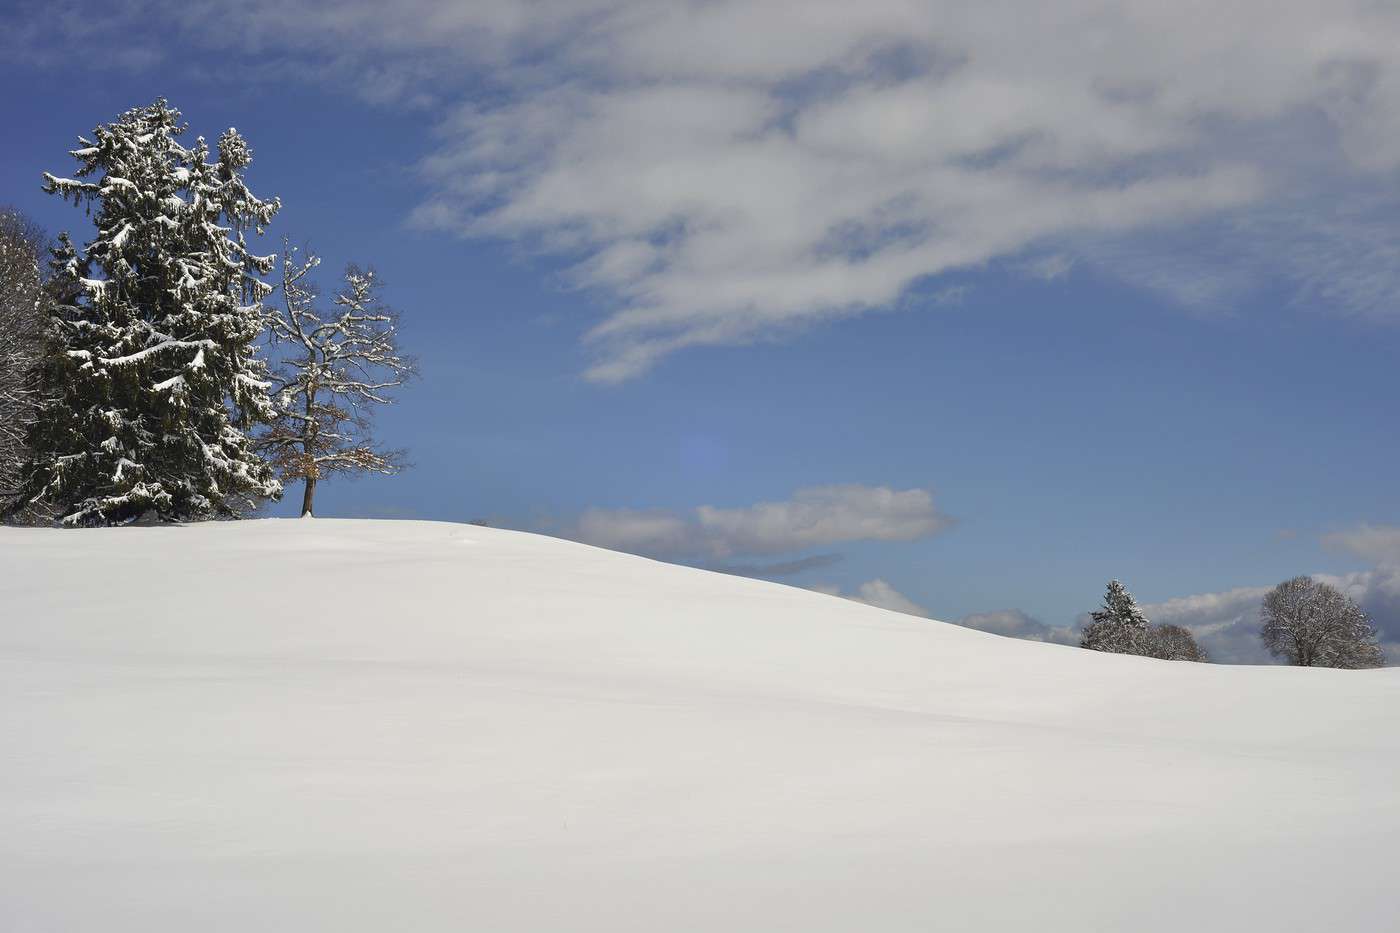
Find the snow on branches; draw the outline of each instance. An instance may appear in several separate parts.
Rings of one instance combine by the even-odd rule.
[[[272,288],[258,277],[271,271],[276,257],[251,252],[247,232],[261,233],[281,205],[277,199],[259,200],[242,178],[252,152],[235,129],[224,132],[213,153],[202,136],[187,147],[177,140],[186,130],[177,111],[159,100],[98,128],[71,153],[79,166],[73,178],[46,175],[45,191],[87,206],[94,216],[95,234],[79,252],[65,238],[55,254],[55,279],[72,297],[54,310],[50,332],[56,345],[43,376],[55,392],[30,440],[34,453],[24,492],[28,499],[52,502],[72,525],[126,522],[152,510],[169,519],[227,515],[281,491],[272,469],[255,454],[245,430],[276,415],[267,391],[266,365],[256,354],[263,323],[262,301]]]
[[[1105,652],[1143,656],[1166,660],[1203,661],[1208,660],[1189,630],[1175,625],[1152,625],[1143,613],[1133,596],[1119,580],[1113,580],[1108,583],[1102,608],[1091,613],[1091,620],[1081,634],[1081,647]]]
[[[21,466],[27,455],[26,435],[37,417],[40,399],[36,377],[42,353],[47,296],[41,271],[45,237],[38,227],[13,209],[0,208],[0,500],[8,500],[18,488]]]
[[[416,374],[415,363],[398,348],[397,313],[379,299],[380,283],[374,272],[349,266],[329,309],[318,308],[318,293],[308,277],[321,261],[314,254],[298,260],[295,249],[284,245],[281,308],[269,307],[266,320],[271,337],[285,355],[278,372],[280,382],[273,394],[278,414],[269,430],[258,438],[258,447],[277,465],[284,481],[304,481],[302,515],[312,514],[318,480],[335,473],[395,473],[404,467],[401,452],[380,449],[371,435],[373,406],[391,404],[391,392]]]
[[[1261,610],[1261,637],[1266,648],[1278,658],[1292,665],[1354,669],[1384,666],[1384,655],[1377,641],[1377,631],[1366,614],[1354,601],[1334,587],[1301,575],[1279,584],[1264,597]]]
[[[1091,613],[1091,621],[1085,628],[1081,637],[1081,646],[1095,650],[1128,654],[1141,654],[1148,635],[1149,623],[1134,599],[1121,582],[1113,580],[1108,583],[1102,608]]]

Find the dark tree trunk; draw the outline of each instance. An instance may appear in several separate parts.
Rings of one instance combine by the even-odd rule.
[[[302,517],[313,515],[313,501],[317,480],[313,477],[307,477],[304,482],[304,493],[301,514]]]
[[[318,477],[315,459],[317,447],[318,424],[314,416],[316,398],[318,386],[314,381],[309,385],[305,400],[305,411],[306,419],[303,423],[302,449],[305,460],[305,471],[304,492],[301,516],[313,515],[313,500]]]

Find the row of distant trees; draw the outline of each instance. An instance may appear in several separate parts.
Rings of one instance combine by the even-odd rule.
[[[1299,576],[1279,584],[1264,597],[1261,608],[1261,638],[1267,651],[1286,663],[1301,666],[1353,669],[1382,667],[1385,662],[1374,625],[1358,604],[1336,588],[1306,576]],[[1177,625],[1152,625],[1124,585],[1117,580],[1109,581],[1102,607],[1093,612],[1081,635],[1081,648],[1164,659],[1202,662],[1209,660],[1189,630]]]
[[[71,154],[78,164],[73,178],[46,175],[44,190],[86,208],[94,227],[80,249],[65,232],[52,244],[37,226],[13,210],[0,211],[0,510],[10,519],[58,520],[71,525],[122,524],[150,514],[169,521],[234,516],[282,495],[283,483],[303,481],[302,514],[312,514],[318,481],[345,472],[394,473],[402,467],[402,454],[382,449],[372,437],[370,413],[416,372],[414,362],[398,347],[397,314],[381,300],[376,274],[351,266],[329,304],[322,303],[311,278],[320,260],[283,244],[282,256],[257,254],[250,245],[282,206],[280,200],[256,198],[243,181],[252,151],[235,129],[224,132],[212,149],[202,136],[186,147],[180,113],[160,99],[99,128]],[[280,270],[280,283],[265,279]]]

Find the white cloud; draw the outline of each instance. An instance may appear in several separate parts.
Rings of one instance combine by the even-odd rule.
[[[813,487],[798,490],[790,501],[761,503],[744,508],[730,509],[702,506],[696,510],[697,521],[717,555],[729,552],[757,554],[784,552],[837,543],[861,540],[908,541],[929,536],[947,528],[952,521],[935,507],[931,493],[925,489],[894,490],[889,488],[851,484]]]
[[[1226,591],[1179,597],[1161,603],[1144,605],[1141,610],[1152,623],[1178,625],[1189,629],[1212,661],[1223,663],[1269,663],[1273,661],[1259,641],[1259,604],[1270,587],[1241,587]]]
[[[1078,257],[1202,308],[1228,304],[1262,281],[1283,278],[1305,299],[1372,314],[1393,314],[1400,267],[1394,229],[1393,171],[1400,163],[1400,7],[1367,0],[1245,0],[1241,2],[901,0],[610,0],[341,2],[250,0],[95,7],[89,13],[159,15],[195,44],[232,43],[266,61],[290,50],[298,67],[374,97],[437,103],[439,146],[423,165],[430,192],[414,214],[418,222],[468,235],[514,239],[569,258],[575,282],[599,297],[608,314],[590,333],[594,380],[627,379],[683,347],[746,341],[817,321],[890,305],[926,277],[1004,257],[1065,256],[1038,268],[1050,276]]]
[[[876,607],[907,614],[924,617],[928,617],[928,610],[914,602],[898,591],[886,581],[877,578],[860,585],[854,599]]]
[[[959,625],[1009,637],[1071,645],[1077,645],[1079,638],[1077,630],[1072,627],[1051,627],[1018,609],[1008,609],[999,611],[966,615],[956,621]]]
[[[595,509],[583,512],[567,536],[588,543],[611,549],[647,553],[661,553],[684,552],[694,544],[693,527],[686,519],[672,513],[623,509]]]
[[[1026,275],[1049,282],[1066,278],[1074,267],[1074,258],[1063,254],[1057,253],[1028,260],[1020,264],[1019,269]]]
[[[1213,660],[1235,663],[1267,663],[1272,660],[1259,643],[1260,602],[1271,587],[1261,586],[1183,597],[1142,608],[1152,622],[1179,624],[1191,630]],[[1400,527],[1364,525],[1358,528],[1323,536],[1324,544],[1355,553],[1376,565],[1372,569],[1339,575],[1311,573],[1312,578],[1335,586],[1356,601],[1367,612],[1379,633],[1379,639],[1392,665],[1400,662]]]
[[[1145,615],[1154,623],[1178,625],[1196,630],[1212,625],[1232,624],[1257,614],[1261,599],[1268,591],[1269,587],[1242,587],[1227,591],[1180,597],[1159,603],[1142,606]]]
[[[1262,646],[1259,635],[1261,602],[1271,586],[1253,586],[1180,597],[1140,607],[1153,624],[1173,624],[1189,629],[1213,662],[1240,664],[1277,663]],[[1390,664],[1400,664],[1400,527],[1367,525],[1325,536],[1324,543],[1365,557],[1376,565],[1373,569],[1340,575],[1312,574],[1313,578],[1337,587],[1361,605],[1378,629],[1380,641]],[[1087,613],[1068,626],[1050,626],[1018,609],[969,614],[954,620],[955,624],[1005,636],[1077,646]],[[860,585],[853,595],[829,584],[810,587],[818,591],[925,618],[930,617],[930,611],[902,594],[886,581],[878,578]]]
[[[841,554],[827,553],[789,560],[766,563],[728,564],[711,567],[713,570],[734,575],[761,578],[773,578],[791,576],[838,563],[843,559]]]
[[[826,583],[811,584],[808,588],[826,595],[834,596],[880,608],[925,619],[930,618],[929,610],[910,599],[883,579],[876,578],[859,585],[854,593],[845,592],[839,585]]]
[[[1400,527],[1364,525],[1356,529],[1326,535],[1323,540],[1325,545],[1349,551],[1378,565],[1393,567],[1400,566]]]
[[[1338,588],[1355,600],[1365,610],[1378,631],[1381,644],[1390,665],[1400,665],[1400,563],[1388,563],[1371,570],[1342,575],[1316,574],[1315,578]]]
[[[1072,626],[1054,627],[1045,624],[1018,609],[1010,609],[1000,611],[972,614],[953,620],[954,624],[1008,637],[1070,645],[1078,645],[1078,630]],[[931,618],[930,610],[914,601],[883,579],[877,578],[861,584],[853,594],[843,592],[839,586],[828,584],[813,585],[812,589],[829,595],[838,596],[877,607],[926,619]]]
[[[688,513],[593,508],[584,512],[565,536],[614,549],[659,555],[725,558],[734,555],[771,555],[864,540],[907,541],[934,535],[948,527],[952,520],[937,509],[930,492],[922,489],[899,490],[853,484],[800,488],[789,500],[759,503],[738,509],[703,505]]]

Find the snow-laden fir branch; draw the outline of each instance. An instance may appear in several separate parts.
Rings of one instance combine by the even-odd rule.
[[[264,317],[261,303],[273,288],[257,277],[272,270],[273,258],[249,250],[249,233],[260,233],[281,206],[279,200],[255,198],[242,177],[253,153],[235,129],[226,130],[212,147],[202,136],[187,146],[179,140],[186,130],[177,111],[161,99],[98,128],[70,153],[79,165],[72,177],[46,176],[45,190],[89,209],[94,233],[80,251],[64,238],[55,253],[53,280],[66,295],[49,316],[50,349],[41,380],[56,393],[29,431],[32,460],[23,478],[26,499],[54,503],[67,523],[124,523],[152,510],[169,519],[229,514],[281,490],[271,468],[254,451],[246,430],[274,416],[265,364],[257,355]]]

